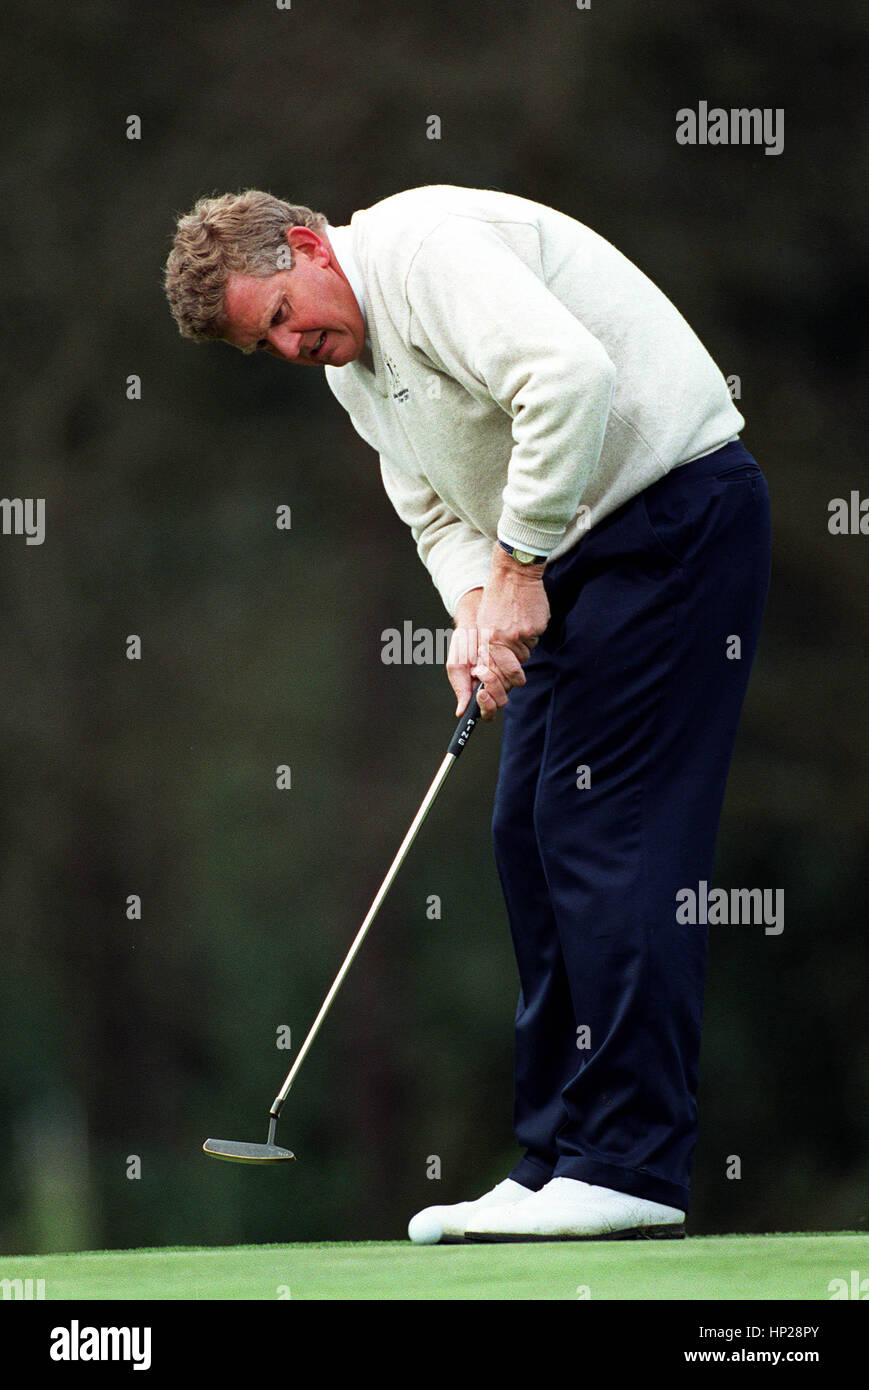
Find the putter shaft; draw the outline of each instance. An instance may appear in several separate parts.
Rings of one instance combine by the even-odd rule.
[[[269,1143],[273,1143],[276,1121],[297,1074],[340,988],[342,983],[376,916],[414,840],[441,788],[477,722],[480,713],[476,698],[479,683],[475,682],[469,703],[456,730],[447,752],[409,828],[366,916],[290,1070],[270,1109]]]

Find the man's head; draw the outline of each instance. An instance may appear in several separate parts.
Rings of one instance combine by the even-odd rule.
[[[182,334],[199,341],[222,339],[247,352],[260,348],[284,360],[305,365],[343,365],[358,358],[365,346],[365,327],[359,305],[326,235],[326,217],[303,206],[293,206],[258,190],[197,201],[193,211],[179,220],[172,250],[167,261],[165,283],[170,307]]]

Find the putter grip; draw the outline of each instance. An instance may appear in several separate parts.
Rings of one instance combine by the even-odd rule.
[[[480,717],[480,710],[476,700],[476,695],[481,683],[476,680],[473,684],[470,700],[453,736],[448,748],[448,752],[457,758],[462,751]]]

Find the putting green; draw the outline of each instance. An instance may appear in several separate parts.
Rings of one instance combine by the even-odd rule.
[[[869,1278],[869,1235],[855,1233],[697,1237],[675,1242],[565,1243],[415,1247],[406,1243],[304,1244],[202,1248],[177,1248],[0,1258],[2,1298],[16,1297],[15,1287],[2,1281],[44,1280],[42,1296],[47,1300],[130,1299],[161,1300],[595,1300],[791,1299],[830,1300],[838,1279],[853,1287],[853,1270],[863,1279]]]

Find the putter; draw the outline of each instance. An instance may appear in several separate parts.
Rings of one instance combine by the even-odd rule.
[[[203,1151],[211,1156],[232,1162],[265,1164],[292,1160],[295,1156],[293,1152],[275,1144],[277,1120],[303,1061],[317,1033],[401,866],[445,780],[462,751],[479,719],[480,713],[476,698],[481,683],[474,682],[470,700],[450,742],[447,752],[416,814],[306,1038],[292,1067],[270,1108],[268,1135],[265,1145],[209,1138],[203,1145]]]

